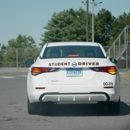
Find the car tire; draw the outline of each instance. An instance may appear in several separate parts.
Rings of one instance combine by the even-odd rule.
[[[120,111],[120,100],[119,98],[118,102],[108,102],[108,109],[111,114],[118,114]]]
[[[27,108],[28,112],[30,115],[35,114],[39,114],[39,103],[30,103],[29,99],[27,99]]]

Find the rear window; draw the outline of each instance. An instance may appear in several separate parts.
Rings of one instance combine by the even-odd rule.
[[[46,47],[46,49],[45,50],[42,58],[44,59],[51,58],[105,58],[105,57],[100,47],[96,46],[55,46],[53,47]]]

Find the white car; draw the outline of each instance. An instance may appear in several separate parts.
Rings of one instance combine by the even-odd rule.
[[[39,114],[39,106],[41,103],[45,104],[49,102],[54,103],[83,103],[94,103],[103,102],[107,103],[109,112],[118,114],[120,110],[120,78],[117,66],[116,65],[116,60],[108,57],[103,47],[99,43],[89,42],[57,42],[53,43],[48,43],[44,45],[38,57],[35,62],[32,58],[25,61],[26,64],[31,66],[29,69],[27,80],[27,86],[28,108],[28,114]]]

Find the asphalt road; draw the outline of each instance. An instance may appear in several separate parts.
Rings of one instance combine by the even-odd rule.
[[[27,113],[26,90],[26,76],[15,75],[13,76],[9,75],[11,76],[0,76],[0,130],[130,130],[130,82],[126,81],[122,79],[121,82],[121,110],[119,114],[120,115],[110,115],[107,110],[107,107],[103,105],[92,104],[74,105],[53,105],[47,112],[40,115],[30,115]]]

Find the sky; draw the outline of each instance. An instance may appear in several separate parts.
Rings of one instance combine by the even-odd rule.
[[[0,0],[0,43],[6,45],[8,45],[8,40],[15,39],[16,39],[19,34],[20,34],[33,37],[33,38],[36,42],[37,46],[40,42],[41,44],[42,35],[45,31],[44,27],[48,22],[51,18],[54,12],[58,13],[63,10],[73,8],[74,10],[78,10],[81,6],[84,10],[86,10],[86,6],[82,3],[81,4],[81,0]],[[102,0],[103,4],[97,4],[97,5],[94,9],[94,13],[96,14],[103,8],[110,11],[111,12],[113,16],[117,17],[125,12],[128,13],[130,12],[130,0]],[[89,11],[92,12],[92,4],[90,2],[89,6]],[[96,3],[100,2],[100,0],[95,0]],[[89,2],[93,1],[89,0]]]

